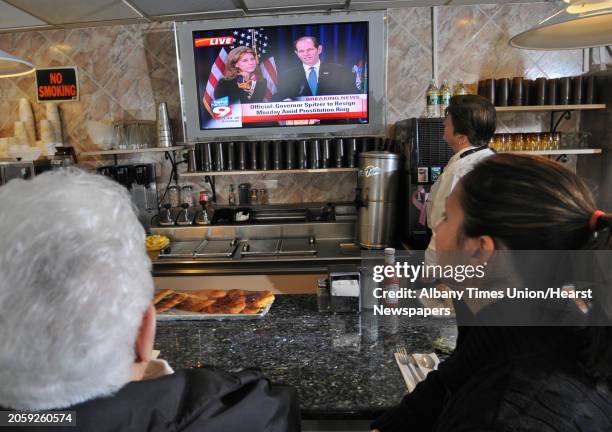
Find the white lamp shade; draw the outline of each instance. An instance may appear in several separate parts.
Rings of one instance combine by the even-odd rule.
[[[603,10],[604,9],[612,7],[612,0],[572,0],[567,8],[567,12],[573,14],[580,14]]]
[[[0,77],[10,77],[24,75],[33,72],[35,69],[32,63],[14,56],[5,52],[0,49]]]
[[[572,15],[564,11],[550,18],[534,28],[513,37],[510,41],[510,45],[518,48],[544,50],[555,50],[588,48],[612,45],[612,11],[587,15]]]

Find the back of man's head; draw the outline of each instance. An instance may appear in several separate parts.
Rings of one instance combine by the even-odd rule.
[[[153,285],[148,257],[144,248],[144,231],[138,220],[126,190],[119,185],[103,177],[72,169],[45,173],[30,180],[14,180],[0,188],[1,215],[0,238],[0,407],[33,410],[60,408],[114,392],[129,381],[135,356],[134,351],[136,337],[143,315],[151,300]]]
[[[477,146],[486,146],[495,133],[496,123],[496,111],[494,106],[486,98],[476,95],[459,95],[451,98],[448,108],[448,113],[451,117],[455,134],[456,132],[467,136],[471,144]]]

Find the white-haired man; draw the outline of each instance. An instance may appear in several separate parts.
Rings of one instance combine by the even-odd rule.
[[[149,259],[144,248],[144,233],[125,189],[108,179],[73,169],[46,173],[29,180],[13,180],[0,189],[0,322],[0,409],[36,411],[64,409],[75,411],[76,427],[66,427],[72,431],[253,431],[299,431],[299,414],[294,390],[287,387],[272,386],[254,370],[232,375],[209,369],[186,370],[156,379],[142,380],[151,355],[155,332],[155,311],[151,304],[153,288]]]

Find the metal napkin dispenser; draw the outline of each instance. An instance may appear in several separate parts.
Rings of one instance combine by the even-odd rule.
[[[358,313],[360,309],[360,275],[359,271],[330,271],[329,276],[330,302],[330,308],[331,312],[340,313]]]

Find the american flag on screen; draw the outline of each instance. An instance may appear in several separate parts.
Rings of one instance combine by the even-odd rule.
[[[247,46],[253,48],[256,52],[258,57],[259,67],[263,76],[267,83],[264,101],[270,101],[272,97],[276,92],[278,83],[276,67],[272,49],[272,39],[263,28],[251,29],[234,30],[233,35],[236,41],[228,48],[222,48],[212,67],[206,87],[204,98],[204,104],[210,113],[210,104],[214,97],[214,90],[220,80],[224,75],[228,54],[231,49],[240,46]]]

